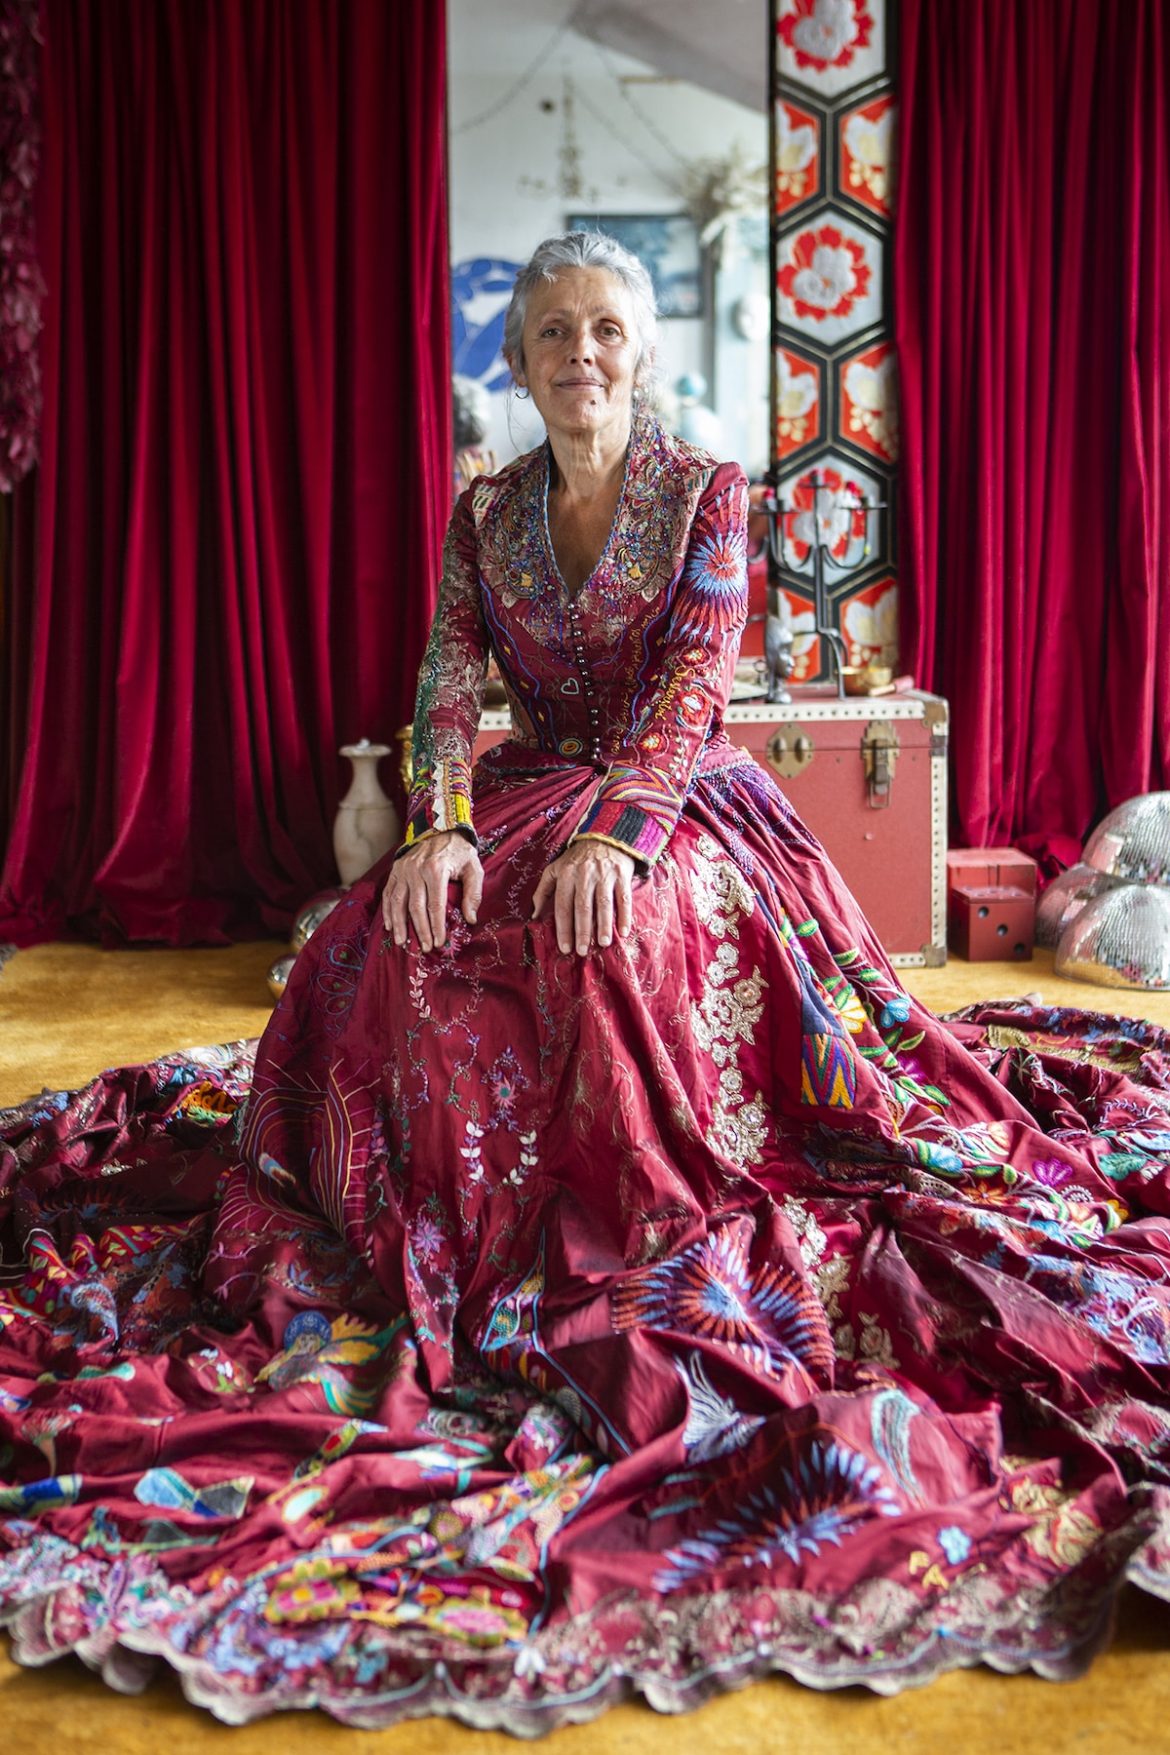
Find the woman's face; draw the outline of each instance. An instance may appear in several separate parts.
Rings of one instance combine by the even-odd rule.
[[[612,430],[623,435],[629,425],[639,344],[632,300],[622,281],[603,268],[563,269],[552,283],[540,281],[530,294],[523,331],[523,366],[516,362],[517,382],[526,386],[551,435],[587,435]]]

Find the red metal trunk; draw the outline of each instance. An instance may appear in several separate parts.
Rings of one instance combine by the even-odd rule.
[[[747,748],[775,778],[801,818],[825,846],[895,964],[937,966],[946,962],[947,703],[919,691],[839,700],[831,686],[793,688],[793,701],[785,707],[751,702],[731,706],[725,716],[729,735]]]

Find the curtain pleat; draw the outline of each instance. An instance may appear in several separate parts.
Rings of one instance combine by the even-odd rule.
[[[1168,208],[1170,37],[1165,0],[901,0],[901,189],[895,239],[894,298],[904,432],[902,608],[904,653],[920,682],[951,700],[956,834],[966,844],[1015,842],[1067,862],[1100,812],[1127,796],[1170,785],[1170,538],[1166,510],[1170,479],[1170,212]]]
[[[337,745],[364,735],[390,741],[412,713],[415,674],[434,603],[442,532],[449,506],[450,396],[444,167],[444,7],[353,0],[55,0],[46,10],[38,228],[45,297],[42,464],[15,495],[5,654],[11,705],[1,733],[11,810],[0,898],[0,937],[24,942],[70,930],[177,944],[204,942],[276,925],[334,874],[330,830],[343,775]]]

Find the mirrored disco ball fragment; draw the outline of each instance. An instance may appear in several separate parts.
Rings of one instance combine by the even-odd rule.
[[[1108,814],[1093,832],[1086,844],[1083,857],[1085,863],[1124,881],[1170,885],[1170,792],[1162,791],[1138,796],[1126,801]]]
[[[309,939],[346,893],[342,886],[321,891],[302,907],[296,916],[290,941],[291,950],[296,954],[303,948]]]
[[[1062,873],[1045,888],[1037,904],[1035,934],[1037,945],[1055,949],[1065,929],[1089,900],[1115,887],[1123,881],[1084,863],[1078,863]]]
[[[1115,987],[1170,990],[1170,889],[1136,884],[1123,884],[1088,901],[1062,934],[1055,962],[1056,974]]]
[[[296,957],[289,952],[276,959],[268,970],[267,983],[274,1000],[278,1000],[282,997]]]

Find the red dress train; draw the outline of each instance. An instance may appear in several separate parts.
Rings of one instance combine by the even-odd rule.
[[[444,949],[395,948],[379,920],[386,863],[355,885],[303,951],[252,1065],[247,1044],[106,1074],[83,1092],[35,1098],[0,1124],[5,1263],[0,1291],[0,1600],[20,1657],[35,1663],[71,1649],[129,1687],[162,1655],[194,1698],[233,1722],[282,1706],[318,1705],[359,1726],[433,1711],[525,1733],[589,1716],[631,1688],[668,1711],[772,1668],[822,1687],[862,1682],[886,1692],[965,1663],[1070,1675],[1102,1641],[1122,1581],[1170,1595],[1170,1061],[1165,1033],[1143,1023],[1005,1003],[943,1025],[906,995],[840,880],[769,778],[726,738],[719,718],[743,613],[743,478],[639,422],[606,555],[575,601],[558,579],[544,521],[545,453],[473,485],[456,512],[436,629],[423,666],[410,838],[453,825],[478,838],[486,882],[476,927],[451,910]],[[551,921],[529,919],[539,874],[573,834],[603,835],[639,860],[631,935],[585,956],[559,954]],[[470,767],[483,661],[490,646],[511,691],[515,737]]]

